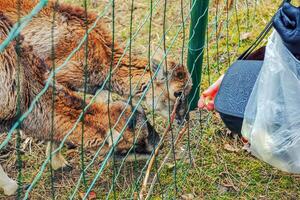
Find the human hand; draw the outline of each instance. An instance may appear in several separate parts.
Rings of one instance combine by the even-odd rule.
[[[224,75],[222,75],[217,81],[201,94],[200,100],[198,102],[198,108],[201,109],[205,109],[210,111],[214,110],[214,101],[218,91],[221,83],[223,79]]]

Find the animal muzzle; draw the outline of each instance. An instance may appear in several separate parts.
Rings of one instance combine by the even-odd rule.
[[[135,145],[133,151],[130,153],[133,153],[141,155],[141,154],[146,155],[150,155],[156,148],[160,140],[159,134],[156,132],[152,125],[148,122],[147,123],[147,127],[144,128],[147,128],[148,134],[147,138],[144,139],[147,139],[140,143]]]
[[[152,150],[155,149],[158,144],[160,140],[159,134],[156,131],[152,125],[148,122],[147,123],[148,135],[148,143],[151,147],[152,145]]]
[[[176,109],[176,114],[175,118],[178,124],[178,125],[182,125],[187,119],[188,121],[188,115],[189,117],[188,113],[189,109],[188,111],[188,100],[187,96],[183,95],[180,95],[179,98],[179,103]]]
[[[148,122],[147,123],[147,127],[148,135],[145,141],[139,144],[134,145],[134,147],[129,153],[126,157],[127,157],[126,160],[127,162],[138,161],[138,160],[141,161],[148,160],[152,153],[154,153],[154,152],[158,145],[160,140],[159,134],[156,132],[152,125]],[[123,160],[126,154],[118,152],[117,153],[115,158],[118,160]],[[160,150],[163,146],[164,145],[160,145]]]

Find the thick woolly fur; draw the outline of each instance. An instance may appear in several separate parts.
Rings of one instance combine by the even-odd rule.
[[[38,57],[34,53],[33,48],[22,42],[16,47],[17,40],[6,48],[4,52],[0,54],[0,66],[1,86],[0,90],[1,104],[1,111],[0,115],[1,123],[1,129],[5,130],[18,116],[17,108],[18,94],[18,85],[20,86],[19,99],[20,114],[26,111],[34,98],[45,86],[45,79],[44,75],[47,70],[47,65]],[[64,137],[69,130],[71,130],[82,111],[84,103],[81,97],[74,92],[63,86],[57,86],[55,93],[55,97],[54,136],[54,140],[59,141]],[[21,128],[30,134],[41,139],[49,140],[51,131],[52,95],[53,89],[50,87],[37,103],[33,111],[23,122]],[[84,139],[84,144],[88,147],[97,147],[103,142],[107,135],[109,129],[108,108],[106,103],[98,102],[90,106],[85,113],[85,131],[86,135]],[[110,104],[110,110],[111,126],[114,126],[126,105],[124,102],[114,102]],[[3,41],[6,37],[11,25],[7,19],[2,14],[0,23],[1,33],[0,40]],[[75,144],[79,144],[81,140],[81,122],[76,127],[73,134],[68,137],[68,141]],[[120,133],[131,113],[130,108],[127,108],[123,116],[115,126],[115,130]],[[145,120],[145,114],[140,110],[136,115],[134,124],[141,125]],[[131,135],[136,127],[128,126],[127,131],[124,135],[123,139],[132,143]],[[149,136],[146,128],[142,130],[146,130],[143,137]],[[19,66],[19,84],[17,72]]]
[[[136,57],[129,58],[122,48],[115,43],[112,57],[112,41],[111,32],[106,30],[104,22],[100,20],[93,31],[88,35],[87,43],[80,48],[66,65],[56,75],[55,91],[51,86],[38,101],[30,114],[22,123],[20,128],[27,134],[35,138],[50,140],[52,135],[55,142],[61,141],[72,128],[79,117],[86,102],[76,92],[83,91],[85,74],[87,78],[87,92],[93,94],[102,86],[118,94],[127,99],[130,93],[129,69],[131,68],[131,78],[132,88],[136,88],[131,95],[138,99],[145,90],[160,62],[165,63],[160,68],[157,76],[153,82],[154,90],[148,90],[144,99],[147,106],[152,107],[153,101],[157,112],[167,117],[169,113],[168,105],[173,106],[177,96],[186,96],[191,91],[191,82],[189,73],[185,67],[168,59],[167,63],[159,59],[153,59],[149,67],[148,59]],[[11,43],[0,55],[0,130],[5,131],[27,110],[38,93],[45,87],[45,83],[52,68],[53,64],[52,48],[54,43],[54,65],[59,66],[64,63],[69,54],[76,48],[85,35],[87,28],[91,28],[98,16],[93,13],[85,14],[84,9],[61,4],[57,5],[50,1],[46,7],[22,30],[21,37]],[[135,139],[135,152],[148,153],[153,150],[153,146],[158,140],[158,135],[148,122],[142,108],[138,108],[132,119],[126,127],[125,124],[131,114],[131,108],[121,101],[110,102],[109,108],[104,99],[109,97],[103,92],[85,113],[84,122],[84,147],[89,148],[96,148],[104,144],[102,155],[109,150],[113,140],[117,139],[125,126],[125,130],[115,149],[122,155],[131,149]],[[0,0],[0,43],[5,39],[13,23],[18,21],[19,15],[24,16],[30,12],[39,1],[35,0]],[[6,194],[13,194],[17,184],[8,177],[0,167],[0,185],[4,190]],[[81,141],[82,129],[82,120],[67,138],[67,142],[79,145]],[[67,163],[62,156],[58,154],[52,164],[54,168],[64,167]],[[111,88],[104,84],[104,80],[108,77],[111,65],[113,69],[111,77]],[[166,88],[166,81],[168,81],[169,93]],[[54,102],[54,112],[52,112],[52,102]],[[178,112],[182,117],[186,112]],[[54,10],[56,14],[53,23],[53,14]],[[20,5],[21,13],[16,10]],[[183,97],[180,101],[185,104]],[[110,127],[114,127],[110,132]]]
[[[36,55],[34,48],[24,42],[23,37],[19,37],[19,39],[12,42],[0,55],[0,126],[2,131],[9,129],[16,119],[28,109],[33,100],[37,95],[45,86],[45,75],[49,68],[46,63]],[[112,140],[117,141],[124,126],[126,128],[116,147],[116,151],[121,153],[128,152],[136,139],[135,149],[143,153],[148,153],[153,150],[153,144],[158,138],[157,134],[146,120],[145,114],[140,107],[132,119],[127,126],[125,126],[127,121],[131,114],[131,107],[126,108],[126,103],[121,101],[113,102],[108,106],[106,102],[98,101],[89,107],[85,113],[84,122],[84,146],[87,148],[97,148],[104,144],[102,155],[108,151],[112,144]],[[38,101],[29,115],[22,123],[20,127],[27,134],[35,138],[46,140],[50,140],[53,134],[53,140],[57,142],[61,141],[72,128],[79,117],[82,111],[84,103],[81,97],[67,87],[60,84],[54,92],[51,86],[42,97]],[[16,187],[16,183],[7,177],[1,167],[0,169],[0,185],[6,194],[12,194]],[[6,38],[12,25],[8,18],[0,11],[0,44]],[[81,144],[82,126],[82,120],[66,140],[76,145]],[[56,163],[52,163],[55,168],[63,167],[66,163],[62,157],[58,154]],[[52,123],[52,104],[54,99],[54,123]],[[110,127],[113,127],[111,134]],[[51,129],[53,124],[54,130]],[[110,120],[108,118],[110,112]],[[74,82],[78,81],[73,79]]]
[[[130,93],[129,68],[131,64],[132,81],[132,88],[138,88],[131,93],[137,98],[142,94],[150,80],[152,74],[157,68],[157,64],[161,62],[165,65],[165,61],[154,59],[150,67],[147,59],[132,56],[130,64],[128,53],[120,60],[124,52],[122,48],[115,43],[114,50],[113,63],[111,63],[112,53],[112,42],[111,31],[107,31],[105,23],[100,20],[93,31],[91,31],[88,37],[88,56],[87,61],[88,91],[93,94],[98,88],[104,84],[104,81],[108,75],[111,64],[114,70],[111,79],[111,91],[117,93],[127,99]],[[29,23],[22,32],[25,42],[32,45],[34,53],[44,60],[50,66],[52,66],[51,55],[51,38],[53,23],[53,13],[55,9],[55,27],[53,33],[55,49],[55,63],[57,67],[64,62],[68,56],[78,45],[86,33],[86,27],[90,28],[94,23],[97,17],[96,13],[88,13],[87,18],[83,8],[71,6],[63,4],[56,5],[50,1],[48,5]],[[174,62],[168,58],[167,67],[163,65],[161,66],[157,77],[154,81],[154,88],[155,94],[152,94],[152,89],[148,90],[145,99],[146,104],[152,109],[153,97],[156,111],[166,117],[169,113],[168,103],[170,98],[170,105],[173,106],[178,95],[187,95],[191,89],[191,83],[190,76],[186,68],[182,65]],[[62,70],[57,75],[57,82],[71,90],[82,91],[84,83],[85,45],[83,45]],[[27,15],[38,2],[38,0],[0,0],[0,10],[14,22],[18,20],[17,2],[20,2],[22,16]],[[168,76],[169,94],[166,88],[166,76]],[[108,85],[105,86],[107,90]]]

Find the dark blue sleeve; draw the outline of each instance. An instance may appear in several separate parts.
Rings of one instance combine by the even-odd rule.
[[[276,14],[273,21],[273,24],[275,28],[281,37],[285,45],[289,50],[292,54],[293,54],[298,58],[300,55],[300,8],[294,6],[289,3],[285,3],[283,6]]]

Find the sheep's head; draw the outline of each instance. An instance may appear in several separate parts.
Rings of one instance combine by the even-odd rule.
[[[111,110],[111,121],[113,128],[107,132],[107,142],[110,148],[113,143],[117,142],[115,149],[116,155],[122,158],[127,155],[130,160],[130,156],[134,155],[138,159],[143,159],[149,156],[153,151],[158,143],[160,139],[158,134],[149,122],[144,111],[139,105],[136,109],[132,110],[130,105],[129,107],[126,102],[117,101],[110,104]]]
[[[187,106],[187,97],[191,90],[192,86],[192,82],[190,76],[190,74],[185,66],[179,63],[177,63],[168,59],[166,63],[163,54],[160,54],[152,59],[151,69],[152,77],[154,77],[152,85],[151,83],[145,96],[145,100],[147,105],[150,109],[154,108],[155,112],[157,112],[167,119],[175,104],[177,98],[179,98],[180,103],[176,112],[176,118],[178,122],[182,122],[186,116]],[[145,86],[150,81],[143,80]]]

